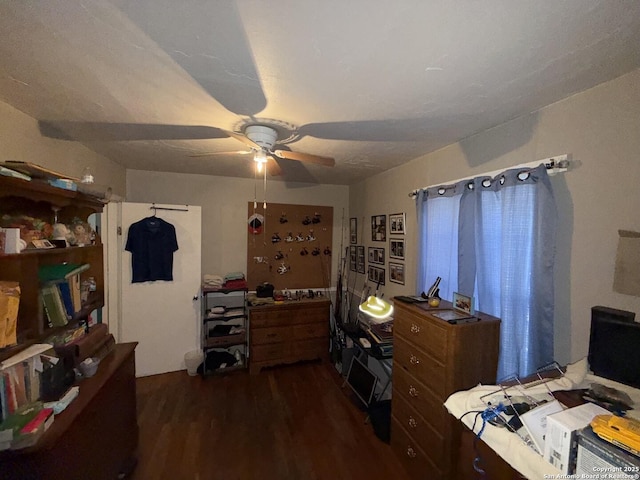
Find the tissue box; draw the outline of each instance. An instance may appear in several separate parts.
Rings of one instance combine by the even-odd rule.
[[[587,403],[550,415],[546,418],[547,426],[544,448],[544,458],[550,463],[560,470],[564,474],[575,474],[578,438],[578,431],[587,426],[596,415],[605,414],[610,414],[607,410],[593,403]]]

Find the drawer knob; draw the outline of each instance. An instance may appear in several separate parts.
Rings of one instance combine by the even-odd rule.
[[[412,333],[416,334],[420,332],[420,327],[418,325],[414,324],[412,324],[410,330]]]
[[[420,362],[420,360],[414,355],[410,355],[410,363],[414,365],[418,365]]]
[[[411,416],[410,416],[408,421],[408,425],[413,428],[416,428],[417,426],[417,421]]]
[[[416,397],[418,397],[418,391],[414,386],[410,386],[408,391],[409,395],[415,398]]]
[[[411,458],[415,458],[416,457],[416,453],[414,449],[410,446],[408,446],[407,449],[407,456]]]

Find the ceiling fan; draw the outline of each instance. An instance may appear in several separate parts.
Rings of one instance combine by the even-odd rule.
[[[249,154],[253,154],[253,158],[256,163],[259,172],[265,164],[267,169],[271,175],[279,175],[282,173],[280,167],[277,163],[276,159],[282,159],[293,160],[332,167],[336,164],[333,158],[299,152],[294,152],[285,147],[273,150],[278,140],[278,131],[274,128],[268,125],[258,124],[252,124],[245,127],[243,133],[239,133],[230,131],[223,131],[229,136],[238,140],[248,146],[250,150],[246,151],[218,152],[203,153],[190,155],[190,157],[200,157],[204,156],[238,154],[244,155]]]

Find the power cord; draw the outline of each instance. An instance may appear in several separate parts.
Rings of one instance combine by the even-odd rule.
[[[481,411],[476,410],[465,412],[460,418],[461,421],[467,414],[475,414],[475,415],[472,427],[472,431],[475,431],[476,425],[479,418],[482,420],[482,426],[474,438],[473,445],[475,457],[472,464],[475,471],[485,478],[486,472],[482,469],[481,464],[482,460],[478,448],[478,441],[481,437],[483,433],[487,423],[499,416],[501,413],[505,412],[506,408],[501,402],[496,407],[489,407]]]

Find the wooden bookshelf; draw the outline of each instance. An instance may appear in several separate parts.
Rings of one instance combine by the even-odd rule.
[[[18,254],[0,254],[0,280],[18,281],[21,290],[17,328],[18,345],[0,349],[0,361],[6,359],[30,345],[54,333],[57,329],[48,327],[40,297],[40,285],[38,281],[38,270],[40,266],[67,262],[90,265],[90,269],[81,274],[81,280],[93,277],[96,282],[96,290],[73,321],[77,322],[86,318],[90,312],[104,305],[104,280],[103,247],[97,235],[95,245],[40,250],[27,249]],[[0,175],[0,220],[5,215],[14,218],[21,215],[37,218],[49,223],[53,223],[54,209],[58,209],[58,221],[69,224],[76,218],[86,221],[91,214],[102,212],[104,203],[99,199],[83,193],[54,187],[43,181],[34,180],[29,181]]]

